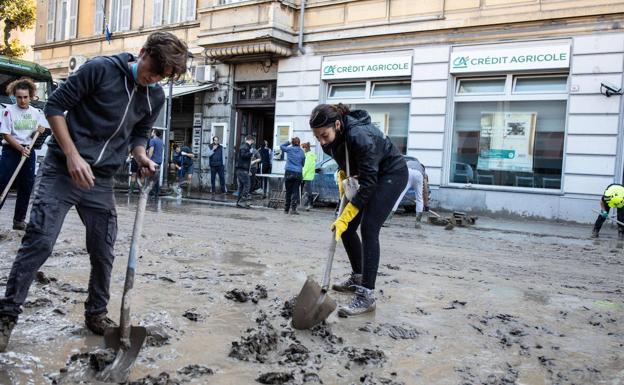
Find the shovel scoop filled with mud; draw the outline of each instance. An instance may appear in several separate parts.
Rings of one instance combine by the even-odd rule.
[[[295,329],[303,330],[311,328],[323,321],[336,309],[336,303],[327,293],[330,280],[330,274],[337,243],[333,231],[327,259],[324,271],[322,285],[319,285],[313,278],[308,277],[296,300],[293,312],[292,325]],[[346,197],[342,198],[338,212],[338,217],[346,204]]]

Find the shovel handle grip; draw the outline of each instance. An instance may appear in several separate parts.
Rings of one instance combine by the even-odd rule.
[[[610,216],[609,216],[605,219],[608,219],[613,222],[619,225],[624,226],[624,223]],[[601,214],[601,212],[595,209],[592,209],[592,211],[597,212],[595,213]]]

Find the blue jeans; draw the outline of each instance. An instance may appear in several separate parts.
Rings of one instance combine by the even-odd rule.
[[[22,222],[25,220],[29,202],[35,179],[35,172],[36,156],[35,151],[31,151],[31,154],[22,167],[13,184],[17,190],[17,198],[14,213],[13,221]],[[22,155],[6,143],[3,147],[2,154],[0,158],[0,186],[0,193],[5,189],[21,159]],[[0,203],[0,209],[3,207],[4,201]]]

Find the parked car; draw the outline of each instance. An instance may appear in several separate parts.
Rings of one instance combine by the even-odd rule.
[[[336,173],[338,169],[338,165],[331,157],[316,164],[316,174],[314,179],[312,182],[312,189],[314,196],[314,203],[336,204],[339,199],[339,193],[336,178]],[[411,188],[405,195],[400,205],[410,207],[415,205],[414,196],[414,192]],[[416,158],[408,156],[404,156],[404,158],[407,162],[416,160]]]

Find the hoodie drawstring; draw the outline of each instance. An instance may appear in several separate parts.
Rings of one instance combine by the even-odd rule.
[[[152,115],[152,109],[150,100],[149,91],[149,87],[150,86],[146,87],[146,91],[148,106],[149,107],[150,115]]]

